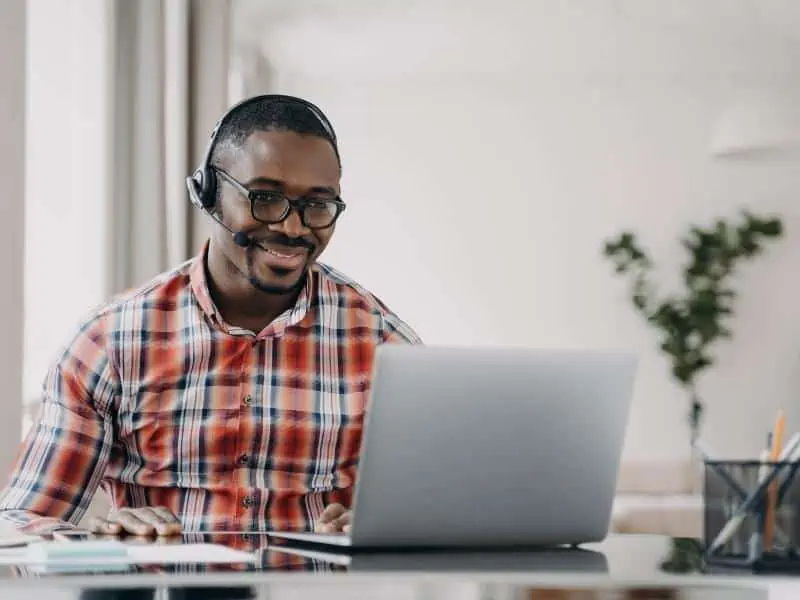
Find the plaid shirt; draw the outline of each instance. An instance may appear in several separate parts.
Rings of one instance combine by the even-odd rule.
[[[416,334],[372,294],[326,265],[315,264],[296,303],[257,335],[226,324],[212,302],[206,282],[204,252],[199,257],[102,307],[88,319],[48,373],[38,418],[23,444],[7,487],[0,495],[0,519],[34,530],[55,519],[78,523],[99,486],[108,494],[114,507],[166,506],[178,516],[186,531],[257,530],[308,530],[328,503],[350,504],[358,459],[375,348],[384,342],[421,343]]]

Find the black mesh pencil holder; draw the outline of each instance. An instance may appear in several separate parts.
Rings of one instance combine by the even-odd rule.
[[[718,461],[705,461],[704,522],[705,561],[707,566],[749,570],[753,572],[800,573],[800,477],[798,473],[800,462]]]

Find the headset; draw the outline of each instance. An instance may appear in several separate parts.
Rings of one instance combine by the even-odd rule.
[[[231,107],[217,122],[211,134],[207,149],[201,164],[190,177],[186,177],[186,184],[192,204],[214,217],[212,210],[216,202],[218,181],[214,168],[210,164],[219,132],[230,117],[246,106],[258,102],[269,102],[282,103],[304,107],[309,110],[317,120],[331,140],[334,150],[339,159],[336,135],[331,124],[320,109],[309,101],[293,96],[278,94],[267,94],[252,97],[239,102]],[[233,232],[236,244],[243,245],[236,238],[241,232]]]

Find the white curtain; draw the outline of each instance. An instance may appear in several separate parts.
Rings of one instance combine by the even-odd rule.
[[[185,177],[193,171],[202,156],[213,124],[228,104],[227,81],[229,3],[225,0],[113,0],[111,43],[115,67],[109,84],[108,101],[110,108],[107,147],[112,156],[109,182],[106,277],[109,296],[143,284],[156,275],[179,264],[198,250],[208,232],[202,215],[190,209],[184,184]],[[84,519],[108,514],[109,503],[104,494],[97,493]]]
[[[213,0],[115,0],[115,34],[116,68],[112,92],[113,100],[112,150],[114,154],[110,204],[110,255],[108,279],[109,293],[116,293],[143,283],[159,273],[175,266],[193,254],[204,241],[205,230],[194,222],[202,216],[190,210],[184,185],[184,178],[192,172],[200,159],[214,121],[227,105],[228,24],[229,2]]]

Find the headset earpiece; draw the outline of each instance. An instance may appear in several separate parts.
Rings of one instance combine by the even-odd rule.
[[[199,185],[201,192],[199,197],[203,206],[206,210],[210,210],[215,206],[217,197],[217,178],[213,168],[209,166],[205,166],[205,168],[199,170],[196,174],[199,178]]]
[[[213,169],[200,167],[192,175],[186,179],[187,189],[192,203],[199,208],[207,211],[212,209],[216,202],[216,177]]]
[[[185,182],[191,203],[198,208],[205,211],[211,210],[215,203],[215,192],[209,195],[207,183],[208,179],[204,174],[204,169],[197,169],[191,176],[186,178]]]

